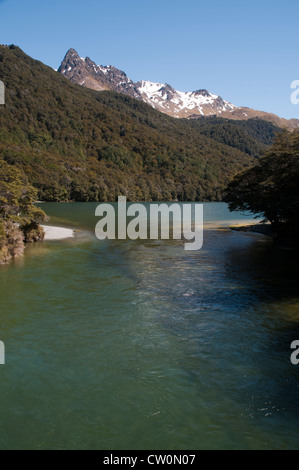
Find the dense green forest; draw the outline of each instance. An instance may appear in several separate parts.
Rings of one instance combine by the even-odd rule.
[[[249,210],[255,214],[263,216],[270,221],[276,234],[283,239],[297,240],[299,233],[299,130],[292,133],[285,131],[278,136],[274,143],[263,158],[259,160],[258,164],[246,171],[236,176],[227,188],[225,198],[229,203],[230,210],[246,211]]]
[[[216,141],[240,150],[250,156],[259,157],[262,151],[268,146],[272,144],[276,135],[281,132],[281,129],[275,126],[270,122],[259,119],[251,119],[243,121],[233,121],[228,119],[216,117],[201,117],[189,124],[192,126],[202,134]]]
[[[132,98],[111,92],[98,92],[75,85],[50,68],[24,54],[17,46],[0,46],[0,79],[6,84],[6,105],[0,107],[0,159],[16,167],[27,176],[29,183],[37,189],[39,199],[50,201],[115,201],[118,195],[126,195],[129,200],[221,200],[224,188],[235,174],[253,165],[279,130],[272,124],[256,119],[240,122],[214,118],[194,120],[182,120],[171,118]]]

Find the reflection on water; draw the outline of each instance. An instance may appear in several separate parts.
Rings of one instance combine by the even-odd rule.
[[[6,343],[7,365],[0,368],[1,379],[0,386],[0,448],[192,449],[215,448],[298,448],[299,407],[298,403],[299,369],[290,364],[290,343],[299,338],[298,281],[297,264],[293,253],[273,246],[270,239],[254,234],[233,232],[214,228],[240,216],[229,214],[224,204],[206,204],[205,208],[206,226],[203,249],[197,252],[185,252],[182,243],[174,241],[120,242],[99,242],[93,238],[41,244],[28,249],[25,258],[0,270],[1,294],[0,302],[1,320],[0,339]],[[91,230],[95,225],[93,204],[43,205],[48,213],[55,214],[51,222]]]

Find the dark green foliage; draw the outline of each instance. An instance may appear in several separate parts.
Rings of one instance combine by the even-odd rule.
[[[286,233],[286,228],[289,233],[298,235],[299,231],[299,130],[292,133],[285,131],[278,137],[273,145],[267,152],[265,157],[261,159],[257,165],[236,177],[229,185],[226,192],[226,199],[229,203],[229,209],[243,211],[248,210],[256,214],[260,214],[267,218],[279,233]]]
[[[215,117],[208,117],[206,118],[200,118],[193,121],[193,125],[194,129],[198,129],[200,133],[217,141],[238,149],[247,154],[255,157],[259,157],[261,153],[265,150],[268,145],[272,144],[275,137],[282,129],[269,122],[257,118],[253,118],[245,121],[231,120]]]
[[[233,124],[226,120],[207,123],[174,119],[156,111],[146,104],[123,95],[110,92],[98,92],[75,85],[51,69],[27,56],[18,47],[0,47],[0,77],[6,85],[6,107],[0,107],[0,158],[21,169],[27,176],[30,182],[38,191],[38,199],[50,201],[114,201],[119,194],[126,195],[129,200],[221,200],[223,188],[235,174],[252,165],[260,151],[271,137],[270,125],[261,123]],[[266,125],[266,131],[259,128]]]
[[[22,226],[23,225],[31,224],[32,222],[39,223],[45,221],[45,215],[43,211],[35,207],[34,204],[37,194],[36,190],[30,185],[28,183],[27,177],[24,176],[21,171],[5,162],[0,160],[0,220],[16,222]]]
[[[28,184],[27,178],[15,167],[10,165],[4,161],[0,159],[0,264],[7,262],[12,258],[21,255],[24,249],[24,243],[40,240],[44,237],[43,229],[37,225],[46,220],[46,216],[44,212],[34,206],[37,194],[36,190]]]

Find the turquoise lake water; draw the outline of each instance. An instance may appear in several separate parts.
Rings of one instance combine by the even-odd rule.
[[[0,311],[1,319],[0,338],[6,345],[6,366],[0,366],[0,449],[236,449],[299,448],[299,368],[290,363],[290,343],[299,338],[299,297],[297,260],[291,251],[273,246],[271,239],[257,234],[233,232],[226,228],[231,222],[249,220],[250,216],[230,214],[225,204],[216,203],[204,204],[205,231],[203,249],[186,252],[180,241],[97,241],[93,235],[96,203],[43,204],[42,208],[51,216],[50,224],[72,227],[80,231],[74,240],[41,243],[27,248],[24,258],[0,268]]]

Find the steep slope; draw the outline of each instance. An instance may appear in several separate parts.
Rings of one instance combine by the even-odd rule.
[[[160,111],[173,117],[180,118],[197,118],[201,116],[219,116],[234,120],[246,120],[257,117],[270,122],[279,127],[286,127],[292,129],[299,128],[299,120],[295,119],[287,120],[279,117],[274,114],[243,107],[238,107],[227,101],[223,100],[220,96],[213,94],[206,90],[202,89],[191,92],[181,92],[176,90],[168,84],[155,83],[148,81],[142,81],[134,83],[123,71],[119,70],[112,66],[103,66],[97,65],[89,58],[81,58],[74,49],[70,49],[67,53],[60,66],[58,72],[66,77],[76,84],[99,91],[108,90],[119,92],[145,102]]]
[[[70,49],[67,53],[63,61],[58,70],[58,72],[68,78],[74,83],[97,91],[109,90],[125,94],[135,98],[141,100],[141,96],[137,89],[136,85],[127,76],[123,71],[119,70],[112,66],[102,66],[96,65],[89,57],[82,59],[74,49]]]
[[[22,169],[39,192],[39,199],[54,201],[67,200],[105,200],[114,201],[120,193],[132,200],[219,200],[226,183],[238,172],[252,165],[261,151],[265,148],[265,143],[255,137],[261,132],[257,130],[250,135],[247,128],[238,128],[240,143],[236,137],[236,127],[227,129],[228,136],[231,131],[235,138],[227,144],[219,134],[214,138],[202,128],[203,124],[199,121],[173,119],[155,110],[146,104],[124,95],[106,91],[100,93],[73,84],[61,75],[39,62],[32,59],[15,46],[0,46],[0,76],[6,85],[6,105],[0,107],[0,158]],[[270,141],[276,129],[271,127],[262,132]],[[239,147],[241,140],[246,142],[246,148]],[[215,122],[212,126],[217,131],[219,124]]]

